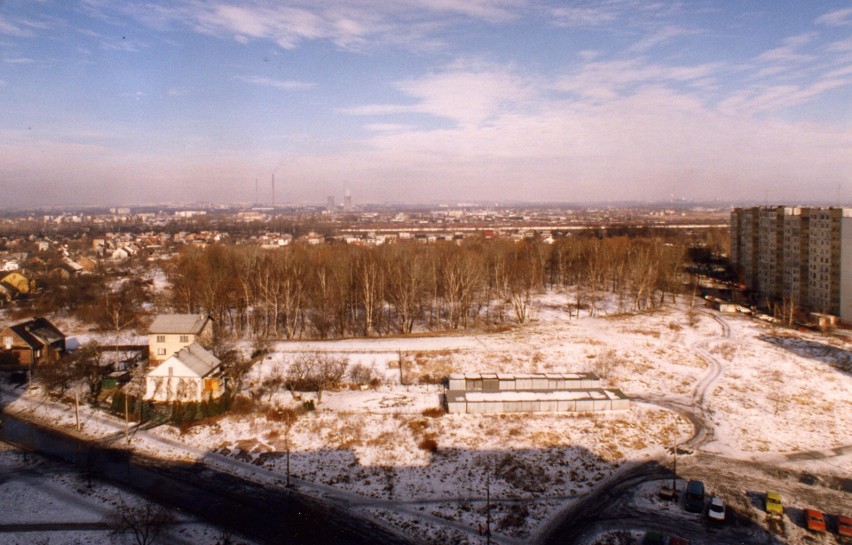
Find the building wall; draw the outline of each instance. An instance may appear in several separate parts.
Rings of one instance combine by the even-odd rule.
[[[730,242],[730,261],[736,270],[741,262],[740,252],[741,250],[740,244],[741,230],[741,223],[742,209],[738,208],[734,208],[731,213]]]
[[[852,209],[845,209],[841,221],[840,264],[840,317],[843,322],[852,324]]]
[[[161,362],[165,360],[185,347],[197,341],[201,344],[206,344],[212,337],[212,322],[208,321],[201,333],[199,335],[185,334],[149,334],[149,358],[152,363]]]
[[[808,300],[807,289],[808,268],[809,208],[786,208],[784,213],[783,244],[782,296],[787,298],[794,309],[806,304]]]
[[[810,216],[809,227],[808,288],[808,308],[812,311],[833,314],[839,314],[840,278],[840,221],[842,213],[842,209],[813,209]]]
[[[758,280],[757,281],[758,257],[757,251],[758,239],[758,208],[751,208],[749,209],[743,209],[741,214],[740,229],[741,236],[739,245],[740,249],[739,253],[740,257],[739,268],[741,280],[752,289],[756,289]]]
[[[456,401],[447,403],[447,409],[449,413],[458,414],[487,414],[520,413],[561,412],[595,412],[617,410],[626,410],[630,408],[630,399],[621,397],[606,399],[547,400],[529,400],[521,401],[499,400],[474,402],[465,400]]]
[[[773,207],[771,208],[759,208],[758,213],[757,253],[758,257],[757,266],[757,290],[762,299],[780,299],[782,294],[783,243],[784,211],[783,207]]]

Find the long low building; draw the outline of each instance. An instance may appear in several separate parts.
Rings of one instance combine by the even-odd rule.
[[[599,377],[593,373],[569,373],[523,374],[514,375],[508,374],[481,373],[477,374],[454,374],[450,376],[446,396],[447,409],[449,413],[495,414],[501,413],[534,412],[591,412],[629,409],[630,401],[619,389],[601,389]]]
[[[448,390],[453,391],[482,391],[486,392],[505,391],[550,391],[576,389],[601,388],[600,379],[596,374],[589,372],[582,372],[578,373],[552,373],[518,374],[481,373],[465,374],[450,374]]]

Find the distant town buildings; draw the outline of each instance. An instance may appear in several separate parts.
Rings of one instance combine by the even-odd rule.
[[[741,281],[764,301],[782,305],[786,308],[835,315],[845,322],[852,322],[852,208],[817,208],[772,206],[768,207],[736,208],[731,212],[731,259],[740,274]]]

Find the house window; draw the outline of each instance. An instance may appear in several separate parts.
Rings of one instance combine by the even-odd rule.
[[[6,350],[10,350],[12,349],[13,339],[11,336],[8,336],[4,337],[4,346]]]
[[[162,356],[166,355],[166,349],[164,348],[158,348],[157,350],[157,354],[158,356]]]
[[[180,342],[183,343],[188,343],[189,341],[189,336],[187,335],[181,335],[180,338]]]
[[[168,375],[169,377],[173,377],[174,373],[173,371],[173,367],[170,366],[168,369]]]
[[[165,335],[158,335],[156,338],[156,342],[160,343],[164,343],[165,341]]]

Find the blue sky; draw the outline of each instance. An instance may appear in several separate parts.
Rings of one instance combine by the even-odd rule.
[[[350,188],[356,202],[554,201],[663,200],[670,198],[852,203],[852,5],[845,1],[671,1],[419,0],[290,1],[242,0],[0,0],[0,207],[177,202],[270,202],[272,173],[276,179],[276,204],[319,203]]]

